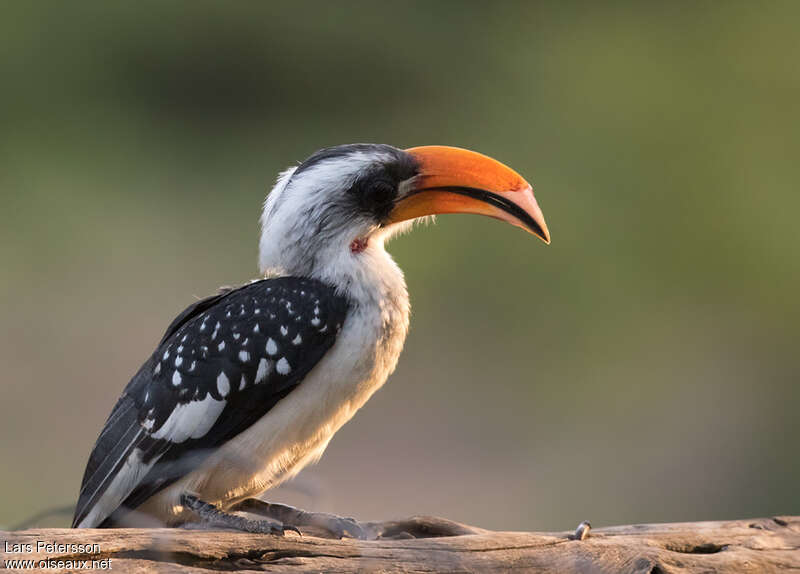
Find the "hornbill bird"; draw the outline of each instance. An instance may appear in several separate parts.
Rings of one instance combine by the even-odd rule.
[[[409,326],[409,300],[402,272],[383,246],[388,238],[408,228],[419,218],[446,213],[475,213],[497,218],[531,232],[549,244],[549,232],[530,185],[512,169],[480,153],[452,147],[426,146],[402,150],[388,145],[352,144],[322,149],[295,167],[282,172],[262,207],[259,268],[264,277],[193,303],[171,323],[155,351],[128,383],[101,431],[85,470],[72,526],[81,528],[139,525],[205,525],[279,534],[302,525],[318,525],[337,535],[363,536],[356,521],[261,501],[255,497],[298,473],[304,466],[318,460],[333,435],[386,380],[396,366]],[[261,515],[258,520],[242,517],[236,510]]]

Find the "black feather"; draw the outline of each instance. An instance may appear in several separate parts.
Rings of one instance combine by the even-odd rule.
[[[246,429],[262,417],[279,401],[295,388],[334,343],[349,308],[347,300],[336,294],[333,287],[312,279],[286,277],[263,280],[201,300],[189,307],[172,322],[157,349],[130,382],[105,424],[88,462],[73,523],[76,527],[100,500],[128,457],[135,452],[142,461],[154,465],[129,491],[122,503],[101,526],[109,526],[157,492],[194,469],[217,447]],[[212,426],[201,436],[193,436],[179,442],[156,436],[178,406],[209,398],[225,403]],[[254,383],[261,363],[268,371],[260,383]],[[228,382],[227,387],[217,383],[222,372]]]

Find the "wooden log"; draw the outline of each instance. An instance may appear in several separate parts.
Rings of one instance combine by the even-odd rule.
[[[18,559],[39,561],[102,560],[115,572],[143,572],[206,573],[210,570],[236,571],[303,572],[489,572],[515,570],[527,572],[672,574],[677,573],[759,573],[800,571],[800,515],[746,520],[621,526],[594,529],[585,540],[576,540],[568,533],[506,532],[488,531],[432,517],[417,517],[404,521],[369,524],[370,528],[400,539],[339,540],[289,533],[284,537],[224,531],[204,531],[176,529],[135,529],[91,530],[52,529],[0,532],[2,560]],[[97,544],[86,553],[73,548],[42,548],[42,544]],[[97,562],[94,569],[102,568],[103,563]]]

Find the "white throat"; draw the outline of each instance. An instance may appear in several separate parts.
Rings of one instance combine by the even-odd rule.
[[[296,168],[291,168],[281,173],[274,188],[265,201],[261,220],[262,226],[259,265],[261,273],[268,276],[293,275],[314,278],[329,284],[358,305],[376,305],[380,308],[387,306],[395,308],[407,321],[409,309],[408,295],[402,272],[384,247],[384,239],[390,235],[386,230],[370,230],[366,245],[360,250],[351,250],[351,244],[359,235],[357,229],[320,237],[314,226],[313,210],[302,203],[305,199],[301,194],[284,193]]]

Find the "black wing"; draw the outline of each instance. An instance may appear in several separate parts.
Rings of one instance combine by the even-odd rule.
[[[104,426],[87,463],[72,527],[107,525],[110,515],[120,516],[192,470],[215,448],[255,423],[298,384],[334,343],[350,305],[344,297],[336,295],[333,287],[312,279],[285,277],[258,281],[194,303],[173,321],[156,350],[128,384]]]

